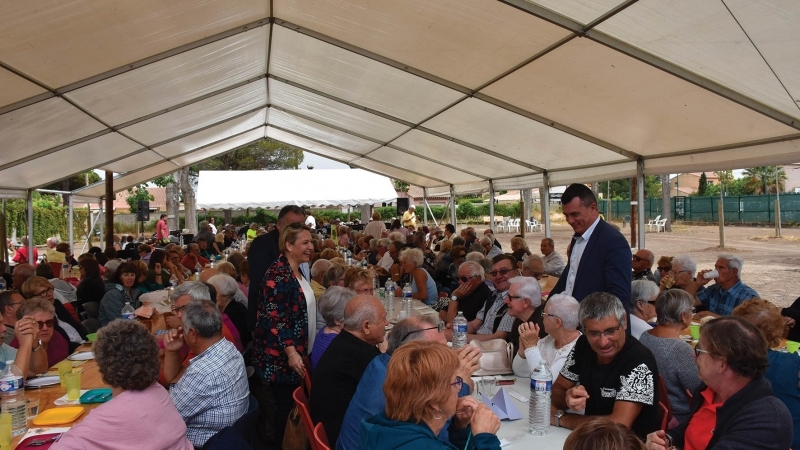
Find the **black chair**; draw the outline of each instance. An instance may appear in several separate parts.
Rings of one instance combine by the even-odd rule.
[[[87,319],[92,318],[96,319],[99,318],[99,308],[100,306],[99,302],[87,302],[82,304],[83,309]]]
[[[86,329],[88,333],[86,334],[96,333],[102,325],[97,318],[89,318],[82,321],[81,323]]]
[[[243,450],[252,449],[258,446],[256,443],[258,439],[257,433],[258,417],[258,400],[251,394],[249,398],[248,411],[235,422],[232,426],[226,427],[221,430],[209,439],[202,448],[204,450],[218,450],[239,449]]]

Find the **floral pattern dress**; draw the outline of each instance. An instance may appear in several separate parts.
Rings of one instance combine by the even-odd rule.
[[[277,383],[296,384],[300,381],[298,374],[289,367],[288,358],[284,350],[287,346],[293,346],[302,357],[308,355],[308,312],[305,297],[300,284],[293,274],[291,266],[285,256],[281,254],[278,259],[266,272],[260,286],[260,295],[257,311],[254,339],[253,365],[256,372],[265,381]]]

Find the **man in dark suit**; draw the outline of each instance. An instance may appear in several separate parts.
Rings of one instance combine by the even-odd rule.
[[[248,251],[250,285],[248,292],[248,327],[251,331],[255,325],[259,296],[259,292],[265,272],[279,258],[278,241],[280,233],[284,226],[293,223],[305,223],[305,211],[301,207],[294,205],[287,205],[280,210],[276,227],[270,232],[256,237],[252,242]],[[308,279],[307,266],[304,274]]]
[[[562,211],[575,233],[568,254],[568,262],[551,294],[562,293],[570,295],[580,301],[591,293],[598,292],[609,292],[619,299],[627,311],[631,294],[632,273],[631,252],[629,244],[620,232],[599,217],[596,198],[592,191],[587,186],[580,184],[571,184],[562,195]]]

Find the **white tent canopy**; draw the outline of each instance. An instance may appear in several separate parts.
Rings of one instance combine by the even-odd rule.
[[[328,170],[234,171],[200,171],[198,181],[197,208],[209,209],[279,208],[289,204],[311,207],[328,207],[361,205],[395,201],[397,194],[388,178],[361,170],[332,169]]]
[[[464,0],[456,2],[421,0],[205,0],[111,2],[42,0],[34,2],[2,2],[0,10],[0,195],[9,196],[94,168],[117,172],[114,189],[121,190],[268,137],[347,164],[437,191],[469,192],[488,188],[515,189],[635,176],[638,166],[646,174],[724,169],[800,161],[800,2],[787,0],[666,1],[640,0]],[[82,199],[105,195],[102,183],[79,190]]]

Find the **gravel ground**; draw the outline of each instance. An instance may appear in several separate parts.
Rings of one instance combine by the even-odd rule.
[[[719,248],[719,230],[718,226],[674,225],[672,233],[663,233],[647,232],[646,237],[646,247],[656,254],[656,260],[663,255],[675,256],[686,253],[690,254],[696,262],[699,270],[712,269],[718,254],[724,252],[734,253],[744,258],[743,275],[742,280],[757,291],[762,297],[782,307],[789,306],[800,294],[800,284],[796,279],[800,274],[800,229],[794,228],[782,229],[782,238],[775,238],[775,228],[729,226],[725,228],[726,244],[725,249]],[[565,257],[567,248],[573,232],[567,223],[555,223],[552,227],[551,237],[555,240],[557,250]],[[526,239],[531,250],[537,254],[543,232],[527,233]],[[515,234],[509,233],[498,233],[497,237],[503,246],[504,251],[510,251],[510,239]],[[630,227],[621,229],[630,242]],[[475,227],[482,232],[486,227]]]

